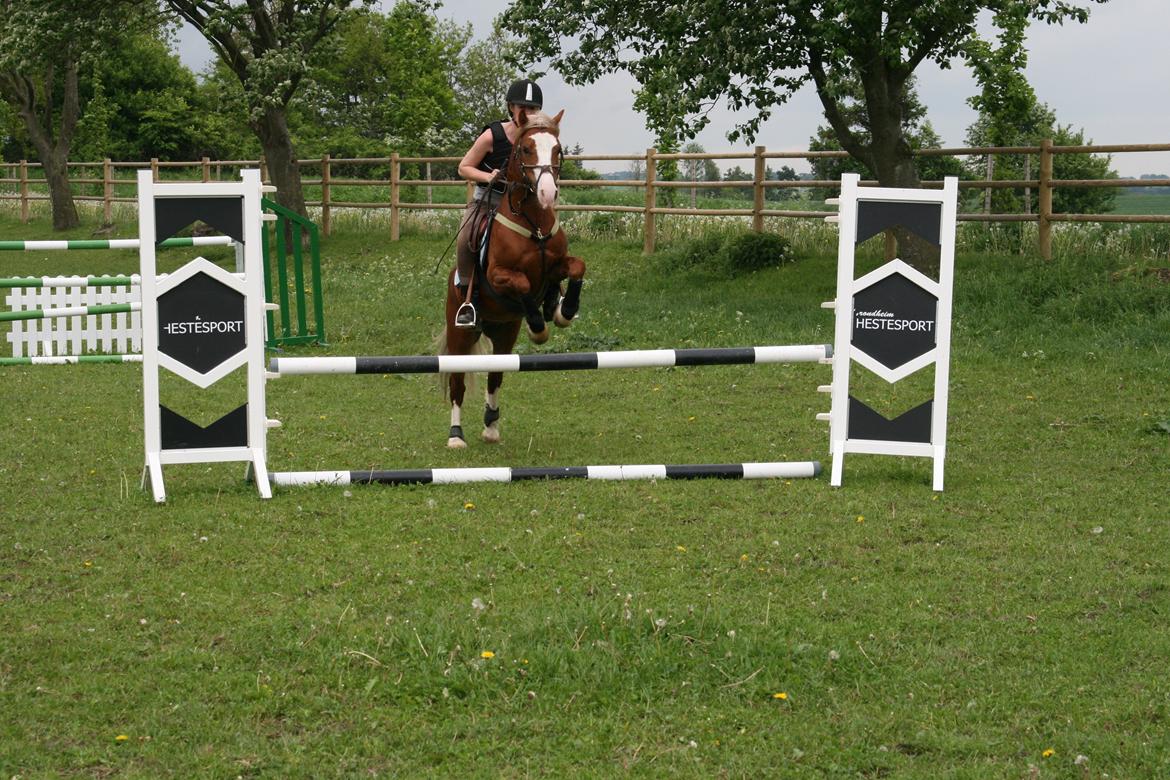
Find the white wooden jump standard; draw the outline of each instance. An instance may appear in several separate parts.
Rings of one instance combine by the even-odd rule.
[[[150,170],[137,173],[143,348],[143,393],[145,461],[142,483],[149,479],[156,503],[165,501],[163,465],[174,464],[245,461],[262,498],[271,498],[266,461],[267,420],[264,389],[265,305],[262,283],[262,183],[259,170],[242,170],[240,183],[154,183]],[[160,404],[159,372],[163,368],[204,389],[242,366],[246,371],[247,403],[210,427],[228,422],[230,445],[167,442],[166,428],[170,424],[173,438],[175,414]],[[216,216],[238,227],[237,271],[243,271],[242,279],[199,256],[165,278],[157,276],[155,241],[164,215],[172,222],[176,215],[207,219],[199,209],[214,203],[221,204]],[[204,366],[201,353],[214,350],[217,341],[238,352],[213,355],[217,362]],[[197,284],[211,284],[217,300],[210,300]],[[223,335],[223,325],[232,325],[230,345]],[[162,299],[169,299],[164,317]]]

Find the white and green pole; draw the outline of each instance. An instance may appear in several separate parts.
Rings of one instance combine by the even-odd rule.
[[[141,310],[141,303],[137,302],[118,304],[100,304],[96,305],[63,307],[59,308],[0,312],[0,322],[22,320],[34,320],[67,317],[93,315],[123,313]]]

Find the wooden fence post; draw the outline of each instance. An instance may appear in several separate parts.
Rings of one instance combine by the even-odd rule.
[[[400,236],[399,195],[399,187],[400,169],[399,154],[395,151],[391,156],[391,166],[390,173],[391,177],[390,186],[391,220],[391,241],[398,241]]]
[[[1053,171],[1052,142],[1051,138],[1044,138],[1041,143],[1039,171],[1039,203],[1038,210],[1039,214],[1038,245],[1040,256],[1046,261],[1050,261],[1052,256],[1051,227],[1052,205],[1052,175]]]
[[[323,235],[327,237],[331,235],[331,155],[327,153],[323,155],[321,162],[321,176],[322,182],[321,186],[322,200],[322,224],[321,226]]]
[[[1030,199],[1032,189],[1029,185],[1024,188],[1024,213],[1029,215],[1032,213]],[[1031,154],[1025,154],[1024,159],[1024,180],[1030,180],[1031,174]]]
[[[993,153],[988,153],[986,161],[986,178],[988,182],[994,180],[995,159]],[[992,211],[992,188],[989,187],[984,189],[984,213],[989,215]]]
[[[765,202],[763,181],[764,183],[766,172],[766,163],[764,155],[765,146],[756,146],[754,153],[754,171],[753,184],[754,196],[752,226],[753,231],[759,233],[763,231],[763,210]]]
[[[656,233],[655,216],[652,210],[656,204],[656,195],[654,183],[656,178],[655,148],[648,148],[646,152],[645,173],[646,177],[645,192],[644,231],[644,246],[643,253],[647,255],[654,253],[655,249]]]
[[[155,157],[150,159],[150,164],[152,175],[152,181],[157,183],[159,180],[159,159]]]
[[[22,159],[20,162],[20,202],[21,222],[26,224],[29,220],[29,194],[28,165],[27,160]]]
[[[111,158],[107,157],[103,161],[103,218],[104,224],[108,225],[112,223],[113,174]]]
[[[201,172],[202,180],[205,184],[211,181],[210,161],[209,157],[205,156],[201,158]]]
[[[426,190],[426,201],[429,205],[433,203],[433,187],[428,183]],[[432,173],[431,162],[427,161],[425,165],[425,177],[429,183],[432,179]]]

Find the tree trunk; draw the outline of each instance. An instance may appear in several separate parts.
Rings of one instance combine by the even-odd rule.
[[[68,174],[67,151],[54,148],[39,151],[49,192],[53,227],[54,230],[64,230],[76,227],[80,224],[79,215],[72,194]]]
[[[261,142],[267,164],[268,172],[272,182],[277,188],[276,199],[281,205],[303,216],[307,216],[298,162],[289,131],[287,121],[286,111],[284,107],[268,107],[259,118],[250,123]]]
[[[885,116],[872,123],[873,141],[869,148],[869,164],[883,187],[914,189],[920,187],[921,182],[911,150],[902,132],[900,111],[894,116]],[[899,258],[918,270],[929,275],[937,275],[940,259],[938,247],[901,227],[894,227],[893,232],[897,242],[897,254]]]
[[[52,93],[53,73],[51,68],[44,77],[44,107],[38,106],[38,94],[32,79],[18,74],[6,74],[3,84],[5,95],[15,102],[28,134],[42,164],[49,193],[54,231],[78,227],[80,221],[69,183],[67,162],[73,136],[80,114],[78,70],[75,61],[66,65],[63,83],[63,100],[55,140],[52,122]],[[40,110],[44,110],[45,120],[42,124]]]

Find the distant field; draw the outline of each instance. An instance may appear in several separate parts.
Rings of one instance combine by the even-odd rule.
[[[1149,215],[1157,214],[1170,215],[1170,187],[1163,192],[1154,194],[1119,192],[1116,198],[1114,212],[1120,214]]]

